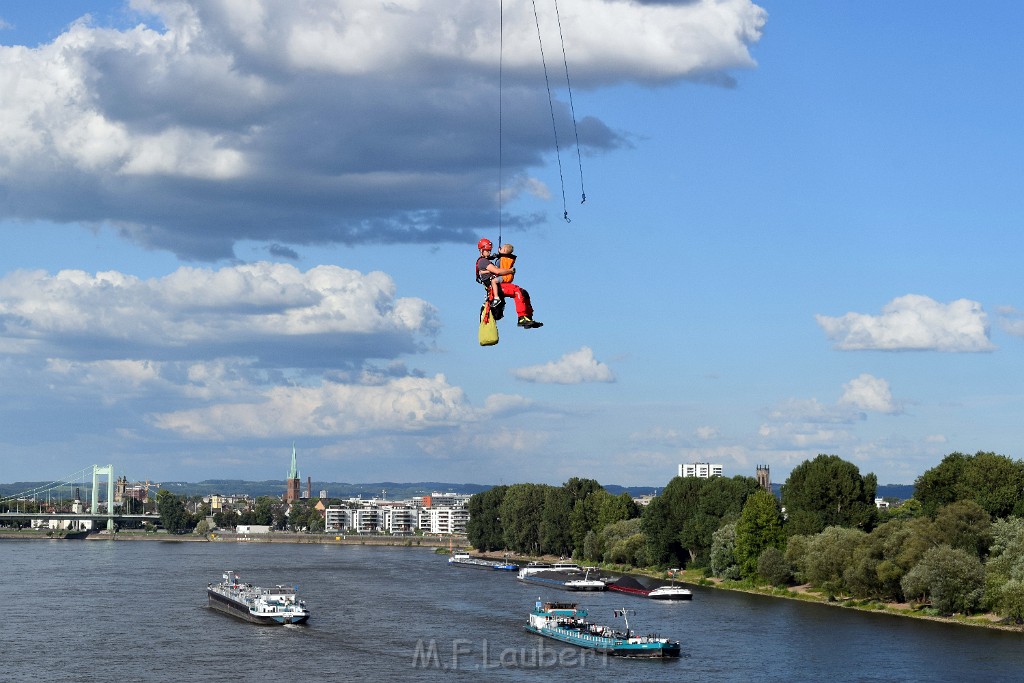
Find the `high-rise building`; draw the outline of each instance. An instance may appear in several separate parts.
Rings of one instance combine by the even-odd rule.
[[[688,477],[707,478],[723,476],[723,469],[721,464],[703,463],[685,463],[678,466],[678,476],[683,477]]]

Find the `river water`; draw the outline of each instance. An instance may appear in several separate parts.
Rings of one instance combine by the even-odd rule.
[[[1024,681],[1024,633],[1012,633],[901,618],[697,587],[692,602],[661,603],[615,593],[570,594],[519,583],[511,573],[448,567],[445,558],[423,549],[337,545],[79,541],[0,541],[0,582],[5,610],[0,640],[0,679],[17,681],[456,681],[721,681]],[[656,632],[681,641],[683,656],[675,662],[609,659],[528,634],[522,628],[536,598],[580,601],[600,623],[613,623],[613,609],[637,610],[630,626],[643,633]],[[313,614],[307,626],[257,626],[208,609],[205,588],[228,568],[255,585],[295,584]]]

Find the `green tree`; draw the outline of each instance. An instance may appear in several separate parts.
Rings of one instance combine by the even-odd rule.
[[[596,480],[592,479],[573,477],[564,483],[563,487],[569,494],[574,503],[578,500],[584,499],[596,492],[605,490]]]
[[[304,528],[308,528],[311,505],[309,499],[305,500],[299,500],[293,501],[287,510],[287,524],[292,530],[297,531]]]
[[[962,500],[973,500],[995,518],[1005,517],[1011,514],[1024,514],[1024,463],[990,452],[979,452],[972,456],[956,452],[947,455],[938,466],[923,473],[915,482],[915,498],[919,500],[927,514],[935,516],[940,508]]]
[[[283,530],[287,528],[288,524],[287,508],[282,504],[275,501],[271,505],[271,520],[270,524],[274,529]]]
[[[761,489],[754,478],[741,476],[736,476],[731,478],[717,477],[706,480],[698,487],[695,513],[684,523],[679,535],[681,543],[687,550],[690,560],[698,566],[708,565],[713,535],[723,524],[737,521],[748,496]]]
[[[642,514],[643,528],[648,545],[648,555],[652,563],[663,566],[708,565],[714,534],[724,523],[733,522],[737,519],[748,496],[760,488],[752,477],[737,476],[730,478],[717,477],[710,479],[676,477],[667,485],[662,494],[653,499]]]
[[[712,545],[710,553],[709,567],[712,575],[727,579],[735,580],[740,578],[740,571],[735,557],[736,523],[732,522],[724,525],[712,534]]]
[[[614,522],[608,525],[595,534],[599,537],[599,547],[603,549],[600,556],[592,559],[600,559],[606,562],[621,564],[629,564],[635,566],[646,566],[646,540],[641,528],[641,520],[636,518]]]
[[[845,583],[853,595],[866,598],[871,597],[888,600],[900,601],[904,599],[901,584],[903,576],[918,563],[926,551],[937,544],[938,537],[932,522],[927,517],[904,520],[892,520],[876,527],[854,550],[850,563],[843,575]]]
[[[996,520],[992,526],[992,542],[989,549],[989,556],[985,563],[986,582],[985,599],[985,606],[999,614],[1015,618],[1024,618],[1024,614],[1018,614],[1017,608],[1019,587],[1024,585],[1024,519],[1017,517]]]
[[[804,560],[806,579],[813,585],[835,596],[848,592],[844,577],[845,570],[851,565],[854,552],[866,537],[866,533],[860,530],[836,526],[831,526],[810,538]]]
[[[569,522],[573,512],[573,504],[571,492],[564,487],[548,487],[545,491],[539,530],[541,553],[564,556],[573,554],[574,544]]]
[[[600,515],[604,500],[610,496],[595,480],[573,478],[563,485],[568,501],[571,506],[571,513],[569,517],[569,528],[571,535],[573,552],[577,549],[582,550],[586,537],[590,531],[599,531],[601,527]]]
[[[993,517],[1005,517],[1012,514],[1024,514],[1024,463],[993,452],[978,452],[969,462],[964,474],[962,485],[964,493],[962,497],[976,502]]]
[[[971,613],[977,609],[984,594],[985,572],[979,559],[966,551],[946,545],[941,545],[927,551],[919,562],[902,580],[903,593],[908,597],[922,601],[930,600],[932,607],[942,613]]]
[[[914,498],[920,502],[925,513],[933,517],[939,508],[952,503],[959,499],[960,491],[959,483],[962,479],[968,456],[958,452],[954,452],[944,457],[940,464],[920,475],[915,481]]]
[[[506,548],[522,553],[537,554],[540,550],[540,525],[546,487],[535,484],[515,484],[508,487],[499,511],[504,533],[504,544]]]
[[[646,507],[641,517],[643,531],[647,539],[648,553],[654,564],[665,566],[683,566],[686,560],[690,559],[685,552],[679,536],[685,521],[695,513],[701,479],[676,477],[669,482],[660,495],[654,497]]]
[[[605,548],[603,536],[594,531],[587,533],[581,555],[584,560],[595,562],[602,562]]]
[[[485,552],[505,548],[504,532],[500,512],[501,505],[509,486],[501,485],[474,495],[470,498],[468,509],[470,517],[467,526],[467,539],[473,547]]]
[[[274,512],[273,507],[276,501],[268,496],[259,496],[256,500],[253,512],[254,514],[254,520],[252,524],[264,526],[272,526],[274,523]]]
[[[818,533],[830,526],[856,527],[867,531],[872,528],[876,514],[874,500],[877,488],[876,478],[872,473],[862,477],[856,466],[834,455],[821,454],[813,460],[803,462],[793,469],[782,489],[782,505],[786,510],[788,518],[786,529],[790,535],[808,535]]]
[[[792,570],[790,564],[786,561],[784,552],[777,547],[769,546],[764,549],[757,561],[757,575],[772,586],[779,586],[787,584],[792,579]]]
[[[741,574],[745,578],[750,578],[758,574],[758,562],[763,552],[768,548],[781,549],[785,544],[782,516],[778,501],[773,494],[760,488],[749,496],[744,505],[736,526],[735,537],[735,555]]]
[[[251,525],[256,524],[256,518],[254,509],[251,507],[247,507],[247,508],[239,512],[236,524],[241,525]]]
[[[1024,622],[1024,581],[1016,579],[1010,579],[999,587],[999,593],[994,609],[999,615],[1013,619],[1018,624]]]
[[[986,565],[987,571],[1004,579],[1015,578],[1024,579],[1024,518],[1016,517],[1011,517],[1004,519],[997,519],[992,526],[992,541],[989,548],[990,553]]]
[[[191,517],[185,508],[184,498],[178,496],[165,489],[160,489],[157,493],[157,507],[161,523],[165,530],[171,533],[190,530],[193,526]]]
[[[935,516],[934,529],[939,542],[947,544],[955,548],[960,548],[976,556],[986,556],[992,541],[992,525],[990,515],[975,500],[965,499],[941,508]]]
[[[913,498],[910,498],[897,505],[886,508],[878,511],[878,518],[877,520],[879,524],[892,520],[904,520],[922,516],[924,513],[923,507],[919,501]]]
[[[810,546],[811,537],[804,535],[793,535],[788,538],[784,556],[786,561],[792,568],[794,574],[793,579],[799,583],[808,583],[807,572],[808,553]]]
[[[633,499],[631,495],[625,492],[616,497],[604,491],[604,495],[599,497],[598,527],[603,528],[615,522],[639,518],[641,512],[640,507]]]

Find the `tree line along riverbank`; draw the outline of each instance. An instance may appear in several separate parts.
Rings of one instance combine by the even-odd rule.
[[[477,494],[470,500],[469,541],[477,550],[572,557],[582,562],[659,572],[669,567],[684,567],[690,580],[794,598],[933,618],[964,619],[981,624],[1002,620],[1012,626],[1024,618],[1024,463],[987,451],[972,455],[953,453],[916,479],[913,498],[885,510],[875,507],[876,478],[834,455],[822,455],[796,466],[781,488],[781,500],[748,477],[700,479],[675,477],[644,509],[623,496],[611,496],[594,480],[572,479],[561,486],[516,483]]]

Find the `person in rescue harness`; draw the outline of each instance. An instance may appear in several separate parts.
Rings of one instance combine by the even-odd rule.
[[[479,257],[476,264],[477,280],[487,288],[492,300],[492,307],[500,304],[500,296],[497,292],[514,298],[518,320],[518,326],[528,329],[542,327],[542,323],[533,320],[533,311],[528,292],[519,286],[512,283],[511,279],[515,272],[515,267],[502,268],[492,263],[492,253],[493,245],[491,241],[485,238],[478,242]],[[511,251],[511,245],[507,245],[509,255]]]

